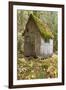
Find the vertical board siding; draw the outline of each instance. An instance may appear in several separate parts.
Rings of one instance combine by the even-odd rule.
[[[44,57],[46,57],[50,55],[52,55],[53,51],[53,40],[50,39],[49,42],[45,42],[41,37],[41,42],[40,51],[40,55]]]
[[[53,54],[53,41],[54,40],[50,39],[50,54]]]

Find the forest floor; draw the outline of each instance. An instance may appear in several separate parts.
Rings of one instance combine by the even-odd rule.
[[[27,58],[23,56],[24,57],[19,57],[17,61],[17,79],[19,80],[24,79],[22,80],[27,79],[37,79],[50,78],[54,78],[58,77],[58,56],[55,54],[54,53],[52,57],[48,57],[47,59],[37,58],[32,58],[34,57]]]

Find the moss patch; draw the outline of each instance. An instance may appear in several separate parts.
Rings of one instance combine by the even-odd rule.
[[[33,19],[35,23],[38,28],[38,30],[39,30],[42,37],[46,40],[51,39],[49,38],[53,38],[53,36],[52,31],[51,33],[47,25],[42,22],[39,18],[32,14],[30,14],[30,18],[32,18]]]

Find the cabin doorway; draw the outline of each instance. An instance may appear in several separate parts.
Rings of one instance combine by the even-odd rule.
[[[24,54],[26,57],[30,57],[33,56],[34,58],[35,54],[35,40],[32,40],[28,35],[26,38],[25,36],[24,47]]]

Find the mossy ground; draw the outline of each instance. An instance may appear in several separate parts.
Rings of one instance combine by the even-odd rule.
[[[54,78],[58,77],[58,66],[57,68],[58,64],[58,56],[55,54],[54,53],[52,57],[48,57],[47,59],[42,58],[38,58],[28,57],[28,58],[23,56],[18,58],[17,63],[17,79],[19,80],[24,79],[22,80],[27,79],[37,79],[50,78]]]

